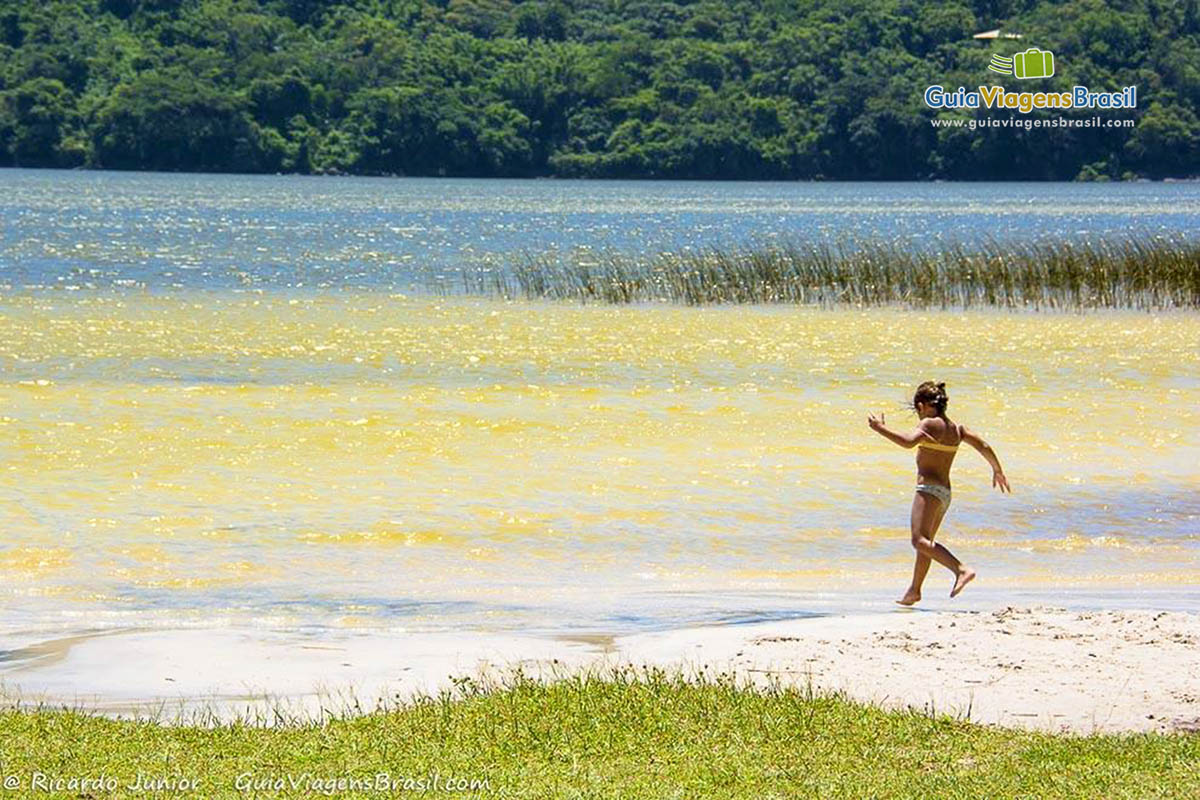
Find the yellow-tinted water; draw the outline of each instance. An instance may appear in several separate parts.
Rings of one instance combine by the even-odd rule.
[[[914,457],[868,430],[866,413],[884,411],[893,427],[913,424],[901,406],[920,379],[947,381],[951,416],[982,432],[999,452],[1014,487],[1011,497],[992,491],[985,461],[964,449],[954,470],[955,502],[939,538],[997,587],[1200,585],[1200,517],[1196,396],[1200,385],[1200,316],[1180,314],[1056,315],[774,308],[588,307],[362,293],[315,296],[198,292],[171,295],[43,293],[0,297],[0,530],[0,574],[11,624],[117,624],[152,617],[170,622],[250,621],[294,625],[547,625],[599,619],[668,621],[704,593],[904,588],[912,557],[907,530]]]

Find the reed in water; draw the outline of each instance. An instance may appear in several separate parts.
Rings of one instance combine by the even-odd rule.
[[[668,302],[692,305],[743,303],[789,303],[828,306],[986,307],[1049,309],[1119,308],[1129,309],[1200,308],[1200,243],[1178,238],[1131,238],[1118,241],[1002,243],[992,240],[971,248],[955,244],[933,252],[884,242],[810,243],[791,241],[762,245],[716,246],[644,257],[614,251],[522,252],[502,262],[469,267],[461,274],[465,293],[517,298],[598,301],[609,303]],[[444,293],[455,288],[443,277],[430,287]]]

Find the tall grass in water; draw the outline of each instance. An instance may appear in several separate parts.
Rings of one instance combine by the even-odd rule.
[[[506,264],[468,268],[461,276],[467,294],[625,303],[655,301],[693,305],[735,303],[785,303],[864,306],[895,304],[919,308],[987,306],[1042,309],[1123,308],[1200,308],[1200,243],[1183,239],[1136,238],[1119,241],[1001,243],[992,240],[970,249],[956,244],[934,252],[878,242],[837,244],[788,242],[758,246],[714,247],[643,257],[611,251],[574,250],[568,253],[521,253]],[[445,283],[431,287],[446,292]]]

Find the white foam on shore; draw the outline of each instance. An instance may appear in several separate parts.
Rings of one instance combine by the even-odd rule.
[[[245,719],[267,723],[367,711],[452,687],[454,677],[474,676],[523,664],[578,664],[594,655],[588,645],[540,637],[497,634],[447,633],[380,634],[311,638],[286,633],[229,629],[189,629],[114,632],[52,640],[17,652],[14,665],[2,673],[5,694],[25,705],[66,706],[125,716],[153,716],[167,721],[203,719]]]

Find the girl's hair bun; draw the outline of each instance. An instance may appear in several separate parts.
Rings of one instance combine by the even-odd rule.
[[[945,382],[939,382],[925,381],[918,386],[913,398],[913,408],[915,409],[917,402],[932,404],[940,415],[944,414],[948,401],[948,396],[945,390]]]

